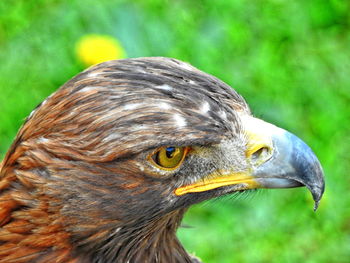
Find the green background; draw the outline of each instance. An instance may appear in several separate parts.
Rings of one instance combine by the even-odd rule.
[[[317,213],[312,212],[312,201],[307,189],[269,190],[217,199],[192,207],[185,217],[184,227],[177,231],[188,252],[193,252],[205,262],[350,262],[350,199],[349,195],[350,175],[350,137],[349,133],[350,99],[350,2],[345,0],[265,0],[174,0],[170,1],[152,0],[147,1],[77,0],[1,0],[0,5],[0,156],[4,155],[24,119],[39,102],[84,68],[75,56],[74,45],[81,36],[92,33],[112,35],[121,42],[129,57],[150,56],[166,56],[181,59],[225,81],[245,97],[255,115],[291,131],[306,141],[314,150],[324,167],[327,186],[324,198]]]

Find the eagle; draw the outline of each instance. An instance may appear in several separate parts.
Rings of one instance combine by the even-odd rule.
[[[191,205],[220,196],[262,188],[287,188],[305,186],[311,191],[316,209],[324,191],[324,178],[321,165],[314,153],[303,141],[291,133],[253,116],[245,100],[232,88],[215,77],[205,73],[186,63],[172,58],[150,57],[109,61],[90,67],[67,82],[32,111],[21,128],[1,164],[0,171],[0,263],[98,263],[155,262],[180,263],[201,262],[198,258],[187,253],[176,236],[176,232],[186,211]]]

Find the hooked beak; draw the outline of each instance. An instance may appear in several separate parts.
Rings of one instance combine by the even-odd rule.
[[[289,132],[259,119],[248,116],[242,116],[241,118],[248,141],[247,146],[246,157],[251,164],[251,168],[244,172],[231,173],[222,177],[209,177],[193,184],[180,187],[175,190],[175,195],[183,195],[189,193],[202,192],[225,186],[240,186],[235,189],[240,190],[260,188],[288,188],[306,186],[310,191],[315,202],[314,210],[316,210],[324,191],[325,185],[323,171],[319,161],[310,148],[301,139]]]

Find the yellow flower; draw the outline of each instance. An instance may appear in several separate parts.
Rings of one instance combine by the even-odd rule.
[[[125,58],[126,56],[125,52],[119,41],[112,37],[111,36],[103,35],[90,34],[82,37],[76,44],[76,53],[78,57],[85,65],[89,66],[106,61],[110,60],[119,59]]]

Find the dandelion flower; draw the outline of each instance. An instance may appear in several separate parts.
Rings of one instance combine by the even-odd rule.
[[[78,58],[82,62],[87,66],[89,66],[106,61],[111,60],[117,59],[121,59],[126,57],[125,52],[118,40],[110,36],[102,35],[91,34],[83,36],[77,43],[76,46],[76,53]]]

